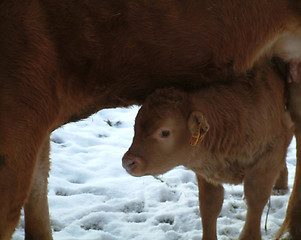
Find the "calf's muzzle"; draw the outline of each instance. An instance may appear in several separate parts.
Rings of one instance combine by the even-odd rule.
[[[122,165],[125,170],[130,174],[134,176],[141,176],[143,175],[141,171],[144,165],[143,162],[143,160],[139,157],[131,153],[127,152],[126,152],[123,157],[122,160]]]

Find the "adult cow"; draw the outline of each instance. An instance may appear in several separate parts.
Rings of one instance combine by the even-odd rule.
[[[226,0],[222,1],[200,0],[86,0],[79,1],[65,0],[1,0],[0,5],[0,176],[0,240],[10,239],[18,222],[21,208],[25,205],[26,239],[51,239],[47,198],[47,182],[49,143],[49,135],[56,128],[68,122],[78,120],[104,108],[129,105],[143,102],[146,96],[158,87],[174,86],[191,89],[210,82],[202,82],[202,75],[214,74],[236,76],[252,67],[255,63],[260,64],[261,59],[277,56],[286,60],[289,65],[282,72],[294,81],[298,80],[300,69],[298,64],[301,48],[301,2],[296,0]],[[296,126],[298,158],[295,182],[285,222],[282,231],[289,230],[296,239],[301,239],[301,109],[298,105],[301,100],[301,84],[294,82],[291,94],[290,107]]]

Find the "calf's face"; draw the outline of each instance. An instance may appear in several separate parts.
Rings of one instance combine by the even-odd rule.
[[[155,92],[140,110],[136,118],[135,125],[135,133],[132,144],[129,149],[124,155],[122,160],[123,166],[129,174],[134,176],[153,175],[162,174],[179,165],[184,165],[190,160],[192,152],[193,145],[197,144],[198,140],[204,136],[208,130],[209,126],[202,113],[196,111],[190,112],[187,108],[187,100],[184,93],[170,88],[167,95],[164,91]],[[173,95],[182,96],[176,100],[168,96],[172,91]]]

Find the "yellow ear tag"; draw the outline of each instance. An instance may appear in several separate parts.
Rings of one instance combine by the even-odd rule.
[[[189,142],[191,146],[196,146],[198,143],[203,141],[204,137],[204,134],[202,137],[200,132],[201,128],[201,122],[198,126],[197,130],[194,133],[191,137],[190,140],[190,142]]]

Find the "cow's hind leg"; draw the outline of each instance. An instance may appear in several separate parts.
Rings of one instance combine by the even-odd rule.
[[[50,224],[48,203],[47,192],[48,177],[49,167],[49,156],[50,146],[49,137],[47,137],[39,154],[34,176],[33,185],[32,183],[30,194],[27,200],[24,208],[25,210],[25,240],[51,240],[52,236]]]
[[[284,116],[284,123],[287,127],[288,131],[285,136],[283,136],[285,139],[285,146],[286,146],[284,150],[283,160],[282,161],[283,165],[279,175],[274,185],[273,192],[276,195],[282,195],[286,194],[289,190],[288,185],[288,171],[286,162],[287,150],[291,142],[294,135],[294,131],[295,131],[293,122],[292,121],[290,114],[287,110]]]
[[[287,231],[291,234],[292,238],[297,240],[301,239],[301,82],[295,82],[290,84],[290,92],[289,109],[291,113],[293,120],[295,124],[295,134],[297,146],[297,152],[296,169],[293,189],[290,198],[285,219],[283,224],[277,234],[276,238],[278,238]]]

